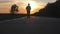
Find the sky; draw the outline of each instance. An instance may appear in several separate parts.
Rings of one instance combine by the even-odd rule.
[[[37,12],[39,12],[37,11],[43,8],[48,4],[46,3],[53,3],[57,1],[55,0],[0,0],[0,13],[10,13],[10,9],[13,4],[17,4],[15,5],[19,6],[19,12],[18,13],[22,14],[26,14],[26,7],[29,2],[30,4],[30,5],[32,9],[31,10],[31,14],[33,14]]]

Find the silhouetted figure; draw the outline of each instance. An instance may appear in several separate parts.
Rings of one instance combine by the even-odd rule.
[[[11,14],[15,14],[15,12],[18,12],[18,7],[15,3],[13,6],[12,4],[11,11],[10,10]]]
[[[27,13],[27,17],[30,17],[30,12],[31,8],[29,3],[27,7],[26,6]]]

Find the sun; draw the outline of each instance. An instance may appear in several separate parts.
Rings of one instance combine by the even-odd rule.
[[[18,0],[17,2],[17,0],[13,2],[13,4],[17,4],[19,7],[19,12],[17,13],[23,14],[27,14],[26,7],[28,6],[28,2],[29,3],[31,7],[30,14],[35,14],[33,13],[39,12],[40,9],[44,8],[47,4],[40,2],[39,2],[32,0],[25,0],[21,1],[23,0]]]
[[[32,9],[35,8],[36,8],[36,6],[35,2],[31,1],[30,0],[30,5]]]
[[[36,13],[34,11],[37,7],[38,9],[38,6],[36,2],[34,1],[29,1],[31,8],[31,14]]]

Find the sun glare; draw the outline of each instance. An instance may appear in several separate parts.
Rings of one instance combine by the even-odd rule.
[[[30,5],[32,9],[35,8],[37,7],[35,6],[37,6],[35,2],[30,1]]]
[[[19,12],[18,13],[26,14],[27,12],[26,13],[26,8],[28,4],[29,3],[31,7],[31,9],[30,14],[34,14],[35,13],[39,11],[37,10],[39,10],[45,6],[45,3],[33,1],[31,0],[26,1],[28,0],[22,1],[18,1],[16,0],[16,3],[15,1],[13,2],[19,6]]]
[[[34,11],[37,7],[38,9],[38,6],[36,2],[34,1],[29,1],[31,8],[31,14],[36,13]]]

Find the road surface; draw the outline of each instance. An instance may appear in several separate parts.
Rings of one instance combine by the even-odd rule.
[[[31,16],[30,17],[30,18],[25,17],[19,18],[8,20],[0,21],[0,34],[59,34],[60,32],[60,18],[55,18],[43,17]]]

